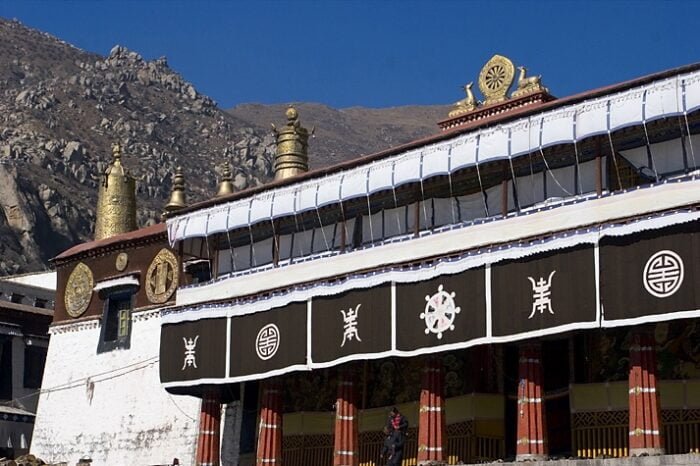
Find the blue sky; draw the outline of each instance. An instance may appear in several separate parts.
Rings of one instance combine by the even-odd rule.
[[[225,108],[247,102],[280,103],[304,101],[319,102],[336,107],[364,106],[379,107],[451,103],[463,97],[458,87],[477,78],[481,66],[495,53],[503,54],[537,74],[556,96],[564,96],[700,60],[700,45],[696,31],[700,10],[700,2],[636,2],[618,1],[560,2],[398,1],[168,1],[144,0],[60,1],[0,0],[0,15],[50,33],[81,48],[106,55],[114,44],[122,44],[150,59],[165,55],[172,67]]]

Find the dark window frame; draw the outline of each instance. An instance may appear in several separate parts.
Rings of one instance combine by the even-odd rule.
[[[131,316],[134,308],[135,290],[131,288],[125,289],[116,289],[108,293],[104,301],[103,312],[101,319],[101,326],[99,340],[97,348],[97,354],[108,352],[117,349],[129,349],[132,327],[132,321]],[[109,339],[108,330],[111,326],[116,324],[117,333],[115,339]],[[128,301],[128,308],[124,309],[120,309],[117,303]],[[115,323],[111,322],[113,320],[117,321]]]

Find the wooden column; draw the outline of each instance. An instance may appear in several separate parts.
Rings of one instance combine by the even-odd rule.
[[[261,388],[261,397],[260,420],[257,445],[256,464],[259,466],[281,465],[282,463],[282,389],[280,382],[274,378],[263,382]]]
[[[334,428],[334,455],[333,466],[357,466],[359,462],[358,439],[358,425],[359,421],[357,412],[356,391],[354,376],[350,370],[340,370],[337,390],[336,413]]]
[[[543,374],[541,362],[541,345],[537,343],[531,343],[520,346],[518,395],[517,406],[517,434],[516,461],[546,459],[548,451],[544,400],[543,395]]]
[[[202,400],[200,414],[200,418],[197,449],[195,462],[197,466],[220,466],[220,426],[221,412],[220,395],[218,390],[211,390],[206,392]]]
[[[445,464],[446,453],[444,449],[444,442],[446,435],[444,404],[444,390],[442,361],[437,357],[427,357],[423,371],[420,400],[418,435],[418,465],[428,464],[432,465]]]
[[[659,455],[664,453],[664,446],[661,425],[659,395],[657,391],[656,368],[656,354],[654,337],[649,333],[643,332],[633,334],[633,342],[630,348],[629,397],[629,456],[648,455]]]

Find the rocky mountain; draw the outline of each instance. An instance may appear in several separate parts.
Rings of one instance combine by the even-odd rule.
[[[237,190],[265,182],[270,178],[275,141],[270,131],[270,122],[283,123],[285,105],[245,104],[225,112],[172,69],[165,58],[148,61],[135,52],[116,45],[107,57],[85,52],[47,34],[26,27],[17,22],[0,18],[0,275],[46,268],[48,260],[63,250],[92,237],[98,181],[110,158],[111,144],[118,141],[123,145],[123,162],[137,178],[140,227],[156,221],[169,194],[174,167],[181,164],[186,174],[188,201],[198,201],[213,195],[223,163],[229,163]],[[337,110],[320,104],[297,104],[303,124],[317,129],[310,146],[311,168],[317,168],[412,140],[436,132],[435,122],[447,113],[447,107],[405,107],[389,109],[352,108]]]

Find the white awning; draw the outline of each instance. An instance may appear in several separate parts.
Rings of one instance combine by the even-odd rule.
[[[126,276],[110,279],[98,282],[94,287],[94,291],[98,291],[102,290],[111,289],[119,287],[129,287],[133,286],[138,287],[139,285],[139,280],[133,275]]]
[[[258,222],[296,214],[333,203],[347,200],[434,176],[452,173],[460,169],[493,160],[517,157],[552,145],[575,142],[596,135],[662,118],[685,114],[700,108],[700,70],[657,81],[620,92],[588,100],[515,120],[505,124],[475,130],[447,140],[417,148],[321,178],[306,180],[291,186],[260,192],[249,197],[174,217],[167,221],[171,246],[182,239],[205,236],[228,229],[232,230]]]

